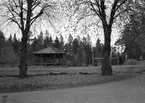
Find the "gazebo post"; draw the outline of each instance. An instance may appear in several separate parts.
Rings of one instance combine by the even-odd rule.
[[[55,54],[53,54],[53,60],[56,62],[55,58]],[[56,63],[53,64],[55,66]]]
[[[92,53],[92,66],[94,66],[94,53]]]
[[[59,61],[59,66],[60,64],[60,54],[58,57]]]
[[[40,60],[41,58],[40,62],[42,66],[42,54],[40,54]]]

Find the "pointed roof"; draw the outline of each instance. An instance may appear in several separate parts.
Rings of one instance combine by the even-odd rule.
[[[32,53],[34,54],[64,54],[64,52],[56,48],[51,46],[52,47],[45,48],[39,51],[35,52]]]

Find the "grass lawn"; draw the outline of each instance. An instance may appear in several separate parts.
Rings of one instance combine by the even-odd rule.
[[[42,90],[48,90],[66,88],[78,87],[80,86],[93,85],[111,81],[116,81],[129,78],[129,77],[133,77],[137,75],[145,70],[145,66],[143,65],[138,65],[134,66],[113,66],[113,71],[114,71],[112,76],[102,76],[100,75],[101,71],[100,72],[100,67],[78,67],[60,68],[56,68],[38,67],[29,67],[28,74],[30,75],[29,77],[24,79],[20,78],[17,77],[18,72],[18,68],[0,68],[0,92],[16,92],[23,91]]]

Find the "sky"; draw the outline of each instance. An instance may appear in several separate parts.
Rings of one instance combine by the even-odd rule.
[[[44,34],[46,30],[51,34],[54,39],[55,39],[56,36],[59,36],[59,34],[62,34],[66,43],[67,39],[70,33],[73,37],[77,37],[78,34],[81,37],[86,37],[88,34],[91,38],[92,44],[94,46],[98,38],[100,39],[103,44],[104,38],[102,28],[99,28],[94,25],[90,27],[88,27],[88,24],[89,26],[91,22],[92,23],[97,20],[95,20],[91,18],[86,19],[85,21],[81,21],[77,27],[77,29],[74,33],[74,27],[72,27],[76,22],[75,18],[73,18],[70,20],[69,21],[69,17],[65,16],[68,15],[66,14],[72,12],[72,9],[75,9],[73,8],[69,11],[64,10],[62,14],[59,14],[57,15],[59,16],[61,15],[61,22],[56,22],[55,20],[50,23],[49,21],[47,22],[44,20],[43,20],[35,25],[34,26],[31,30],[33,32],[34,36],[32,38],[36,36],[42,31]],[[18,38],[21,38],[21,31],[19,30],[17,25],[13,24],[8,24],[10,25],[5,26],[7,25],[0,26],[0,28],[4,33],[6,37],[7,39],[11,33],[12,36],[15,32],[16,33]],[[116,27],[113,27],[111,39],[111,45],[114,45],[115,41],[119,38],[120,33],[120,29]],[[84,29],[87,25],[88,28],[86,29]],[[65,29],[68,28],[67,30]],[[65,9],[67,9],[66,7]]]

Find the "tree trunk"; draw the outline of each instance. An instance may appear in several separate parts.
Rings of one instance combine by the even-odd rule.
[[[23,36],[21,40],[21,55],[19,69],[19,77],[25,78],[26,76],[27,78],[27,34],[24,34],[23,32]]]
[[[105,26],[104,29],[104,37],[105,41],[103,49],[103,64],[101,68],[102,71],[102,75],[112,75],[112,69],[110,59],[111,45],[110,46],[111,40],[111,27],[107,26]]]

